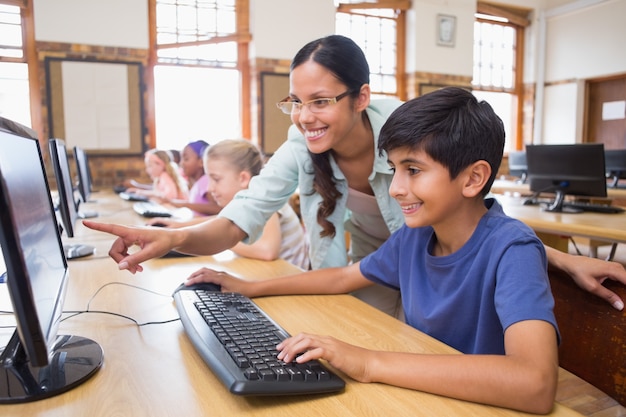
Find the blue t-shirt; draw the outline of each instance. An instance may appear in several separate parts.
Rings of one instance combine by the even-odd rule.
[[[505,215],[500,205],[494,199],[486,199],[485,203],[489,210],[482,218],[473,234],[463,247],[451,255],[438,257],[431,255],[434,242],[434,233],[432,227],[412,228],[404,226],[396,232],[376,251],[361,261],[360,270],[370,281],[400,289],[407,324],[465,353],[484,354],[504,354],[504,330],[514,323],[525,320],[543,320],[552,324],[559,335],[553,311],[554,302],[551,292],[547,272],[547,260],[544,247],[533,231],[523,223]]]

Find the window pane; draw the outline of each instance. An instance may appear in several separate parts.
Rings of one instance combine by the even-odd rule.
[[[350,37],[364,52],[370,68],[370,85],[373,93],[387,93],[392,95],[397,94],[397,85],[395,80],[397,69],[396,65],[397,57],[396,39],[397,33],[395,17],[395,11],[390,9],[366,9],[362,10],[354,10],[354,14],[350,13],[336,13],[336,33]]]
[[[513,27],[504,25],[481,22],[475,22],[474,31],[474,56],[473,79],[472,83],[476,86],[502,88],[509,91],[514,90],[516,47],[516,31]]]
[[[0,116],[4,117],[22,124],[31,127],[28,74],[28,68],[26,63],[0,63]]]
[[[155,109],[157,140],[157,147],[164,149],[182,149],[188,141],[201,139],[213,143],[226,138],[241,138],[241,131],[239,89],[239,72],[235,70],[199,68],[161,65],[156,67],[154,72],[155,94]]]
[[[23,44],[21,22],[20,7],[14,6],[0,5],[0,56],[15,58],[19,58],[23,57],[23,53],[22,48]]]
[[[516,96],[513,94],[497,92],[490,92],[473,90],[473,93],[476,98],[488,102],[493,108],[495,112],[502,120],[504,125],[506,137],[505,147],[505,151],[514,150],[516,141],[516,131],[515,127],[517,124],[517,104]]]
[[[212,38],[236,33],[236,13],[235,0],[157,0],[157,45],[205,41]],[[222,48],[209,45],[200,46],[194,45],[166,51],[158,50],[159,62],[170,63],[188,64],[192,62],[203,65],[212,65],[233,67],[236,60],[236,47],[229,46]]]

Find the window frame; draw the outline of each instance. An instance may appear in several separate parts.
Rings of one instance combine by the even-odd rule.
[[[343,13],[362,16],[371,16],[363,13],[356,12],[356,10],[373,9],[391,9],[395,12],[396,32],[396,72],[395,76],[396,82],[396,91],[395,95],[378,91],[372,91],[373,94],[391,96],[395,96],[404,101],[408,99],[406,76],[406,15],[411,6],[411,0],[375,0],[377,1],[359,2],[339,2],[336,8],[336,13]]]
[[[38,134],[41,138],[43,134],[43,123],[41,119],[41,97],[39,79],[38,60],[35,42],[35,36],[33,11],[32,1],[24,0],[0,0],[0,4],[20,7],[21,24],[22,34],[22,46],[23,54],[22,58],[0,57],[0,62],[10,62],[23,63],[27,64],[28,74],[29,95],[31,126]]]
[[[176,65],[190,67],[221,68],[210,64],[194,65],[187,63],[176,64],[159,62],[157,53],[159,49],[183,46],[196,46],[210,44],[217,44],[225,42],[237,42],[237,60],[235,68],[241,75],[240,97],[241,130],[243,137],[251,137],[251,101],[250,97],[251,89],[249,54],[249,45],[252,39],[249,21],[249,0],[235,0],[236,26],[234,34],[212,37],[211,39],[158,45],[157,40],[157,23],[156,16],[157,0],[149,0],[148,7],[149,31],[149,49],[146,76],[147,89],[146,94],[146,100],[149,110],[145,120],[149,134],[151,147],[156,147],[156,132],[154,86],[154,69],[156,65]]]
[[[516,30],[515,73],[513,81],[513,88],[503,88],[487,87],[472,83],[472,88],[477,91],[494,92],[504,92],[512,94],[516,97],[516,123],[515,130],[516,136],[513,150],[522,150],[524,145],[523,137],[524,99],[524,87],[523,83],[524,71],[525,29],[531,24],[530,20],[526,17],[530,11],[526,9],[508,8],[502,7],[478,1],[476,13],[507,19],[507,22],[502,22],[476,17],[475,21],[488,23],[511,27]]]

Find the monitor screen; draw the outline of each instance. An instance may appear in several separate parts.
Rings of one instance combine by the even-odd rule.
[[[92,188],[89,167],[87,156],[83,149],[77,146],[74,146],[73,151],[76,165],[78,180],[78,189],[81,196],[83,202],[88,202],[90,197]]]
[[[526,151],[512,151],[508,153],[508,159],[509,175],[519,178],[519,182],[524,183],[526,182],[528,168],[527,164]]]
[[[563,203],[565,195],[607,197],[605,172],[604,149],[604,144],[572,144],[570,145],[526,145],[528,169],[528,176],[530,184],[530,190],[536,193],[555,193],[554,202],[546,209],[552,211],[563,211]]]
[[[605,156],[606,174],[608,179],[609,177],[612,181],[610,186],[616,189],[619,185],[619,179],[626,179],[626,149],[612,149],[610,150],[605,150]]]
[[[59,210],[64,229],[68,237],[74,237],[74,226],[79,216],[78,215],[76,201],[74,197],[70,168],[67,156],[66,146],[63,140],[57,139],[50,139],[49,146],[52,164],[56,180],[59,199]]]
[[[0,356],[0,403],[23,402],[44,398],[66,391],[91,376],[102,364],[102,349],[94,341],[76,336],[58,336],[57,332],[60,321],[68,278],[68,272],[39,144],[37,140],[0,131],[0,238],[0,244],[7,272],[6,284],[13,308],[16,325],[16,330]]]

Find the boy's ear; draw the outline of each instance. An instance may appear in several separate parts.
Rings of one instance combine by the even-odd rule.
[[[463,194],[465,197],[472,198],[480,194],[480,193],[489,179],[491,174],[491,167],[485,160],[479,160],[466,168],[467,179],[463,188]]]

